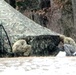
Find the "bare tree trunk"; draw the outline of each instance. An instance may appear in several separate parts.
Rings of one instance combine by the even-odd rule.
[[[72,0],[72,4],[73,12],[74,24],[75,30],[76,28],[76,24],[75,26],[76,22],[76,0]]]

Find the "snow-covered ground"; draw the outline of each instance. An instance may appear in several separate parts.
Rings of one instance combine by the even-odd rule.
[[[57,55],[56,57],[66,57],[66,53],[64,51],[60,51]]]
[[[74,74],[75,75],[76,73],[76,57],[68,57],[62,56],[64,57],[58,56],[56,57],[25,57],[11,58],[0,58],[0,75],[73,75]]]

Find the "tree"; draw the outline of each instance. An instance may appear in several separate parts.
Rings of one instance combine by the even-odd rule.
[[[4,0],[8,3],[13,7],[16,8],[16,0]]]

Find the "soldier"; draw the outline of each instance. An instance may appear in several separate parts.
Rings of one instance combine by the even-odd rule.
[[[34,10],[32,9],[30,13],[30,20],[31,18],[34,22]]]
[[[43,15],[43,26],[46,27],[47,27],[48,20],[46,15]]]
[[[39,24],[43,26],[43,14],[42,10],[39,10]]]
[[[60,44],[58,46],[59,51],[62,51],[66,53],[66,56],[76,56],[76,44],[74,45],[68,43],[64,43],[64,40],[61,38]]]
[[[75,46],[68,44],[64,44],[64,51],[66,52],[66,56],[76,56],[76,46]]]

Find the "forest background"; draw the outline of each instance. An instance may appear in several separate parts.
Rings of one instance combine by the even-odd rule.
[[[76,34],[75,36],[76,32],[76,27],[74,21],[75,18],[74,17],[75,15],[73,7],[74,6],[72,1],[74,0],[4,0],[6,1],[10,4],[16,9],[26,16],[34,21],[39,24],[52,30],[58,33],[63,34],[67,36],[72,37],[76,42]]]

